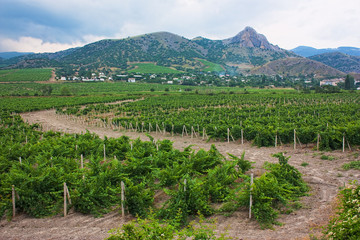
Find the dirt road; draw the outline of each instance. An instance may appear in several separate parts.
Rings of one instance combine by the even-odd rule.
[[[150,134],[156,139],[168,139],[174,142],[174,147],[180,149],[194,144],[193,149],[210,149],[211,144],[215,144],[217,149],[226,157],[228,152],[239,157],[245,151],[245,159],[255,162],[254,174],[259,175],[264,172],[262,167],[265,161],[272,162],[278,161],[270,155],[285,150],[290,157],[289,163],[299,169],[312,189],[309,196],[302,198],[301,203],[303,207],[299,210],[288,215],[281,215],[278,220],[284,225],[274,227],[274,230],[261,230],[258,224],[253,220],[249,220],[247,211],[237,211],[231,217],[219,216],[214,216],[217,220],[217,231],[224,232],[226,228],[230,236],[236,239],[309,239],[311,235],[317,235],[322,231],[320,227],[327,223],[330,216],[333,212],[333,204],[340,187],[350,180],[360,179],[360,171],[354,170],[345,171],[340,168],[345,163],[356,160],[354,152],[348,152],[335,151],[327,153],[322,153],[314,151],[309,148],[293,150],[291,146],[284,146],[276,148],[261,148],[253,147],[248,143],[243,144],[231,142],[207,142],[199,138],[172,136],[168,134]],[[65,218],[59,216],[42,219],[35,219],[24,216],[18,216],[11,222],[7,222],[4,218],[0,222],[0,239],[103,239],[108,236],[107,231],[115,227],[119,227],[125,220],[115,211],[100,218],[95,218],[77,213],[71,213]],[[87,130],[95,133],[102,137],[118,137],[122,135],[126,135],[132,138],[149,139],[144,134],[135,132],[121,132],[117,130],[86,125],[79,119],[70,119],[65,116],[56,115],[54,110],[48,110],[21,114],[23,119],[31,123],[40,123],[45,130],[52,130],[70,133],[81,133]],[[322,154],[334,156],[334,160],[330,161],[319,159]]]

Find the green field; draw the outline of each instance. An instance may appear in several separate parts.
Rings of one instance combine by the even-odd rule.
[[[220,72],[224,71],[223,67],[219,64],[218,64],[211,62],[201,59],[199,59],[197,60],[201,62],[201,63],[205,65],[205,69],[204,67],[203,71],[210,72]]]
[[[133,73],[178,73],[182,72],[171,68],[156,65],[153,63],[134,63],[136,64],[131,64],[131,66],[135,67],[135,68],[128,71],[128,72]]]
[[[25,82],[44,81],[48,81],[51,77],[51,73],[52,69],[12,69],[10,70],[0,70],[0,82],[20,82],[27,81]]]

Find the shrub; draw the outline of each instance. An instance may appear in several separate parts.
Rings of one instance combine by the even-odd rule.
[[[360,185],[354,180],[348,187],[343,189],[340,193],[340,197],[339,198],[340,202],[336,216],[331,220],[326,229],[324,233],[326,234],[328,239],[333,240],[352,239],[350,240],[360,239]]]

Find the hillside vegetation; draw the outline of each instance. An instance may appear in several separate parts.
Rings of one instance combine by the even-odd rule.
[[[311,59],[332,67],[340,71],[347,73],[360,73],[360,56],[353,56],[338,52],[334,52],[330,53],[326,53],[313,56],[309,57]]]

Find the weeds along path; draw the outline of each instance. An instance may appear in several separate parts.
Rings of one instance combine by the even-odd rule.
[[[217,149],[226,157],[228,153],[239,156],[245,151],[245,159],[255,162],[253,172],[257,176],[261,175],[264,171],[262,167],[265,162],[277,162],[275,158],[271,157],[272,154],[285,150],[291,157],[289,163],[301,171],[305,180],[312,189],[309,195],[301,200],[302,208],[288,215],[281,215],[278,220],[284,225],[274,226],[274,230],[261,230],[256,221],[248,219],[248,212],[244,210],[239,210],[229,217],[219,215],[213,217],[217,219],[217,229],[220,233],[226,231],[235,239],[309,239],[311,235],[317,236],[322,231],[321,227],[327,223],[333,211],[333,205],[340,186],[346,184],[349,180],[360,179],[360,172],[355,170],[344,171],[340,167],[345,163],[355,160],[356,155],[352,152],[335,151],[328,153],[322,153],[314,151],[310,148],[306,148],[294,150],[291,146],[284,146],[276,148],[262,148],[252,147],[250,143],[241,144],[237,142],[207,142],[199,138],[172,136],[168,133],[164,134],[151,133],[155,139],[168,139],[174,142],[174,148],[182,149],[192,144],[194,150],[202,148],[209,151],[211,144],[215,144]],[[115,227],[119,227],[125,220],[115,211],[101,218],[95,218],[77,213],[71,213],[66,219],[59,216],[43,219],[31,219],[21,215],[12,222],[8,222],[4,219],[1,220],[0,229],[0,239],[103,239],[107,236],[107,231]],[[80,119],[55,114],[55,109],[21,114],[24,120],[32,124],[37,123],[41,124],[44,130],[50,130],[71,133],[78,133],[89,131],[97,134],[101,137],[118,137],[126,135],[133,139],[138,138],[142,140],[148,140],[147,136],[142,133],[116,130],[108,128],[87,125]],[[334,156],[332,161],[319,159],[322,154]]]

